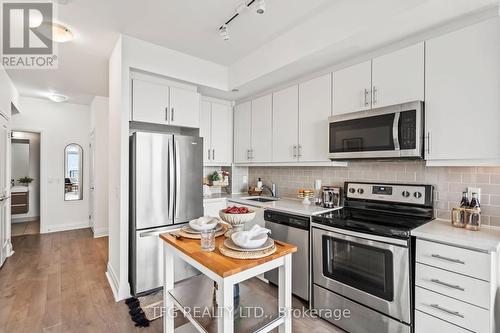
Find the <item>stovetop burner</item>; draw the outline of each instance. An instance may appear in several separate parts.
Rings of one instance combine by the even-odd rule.
[[[407,239],[411,236],[411,230],[431,221],[434,217],[433,213],[432,198],[433,187],[429,185],[413,185],[358,183],[346,182],[345,187],[346,200],[343,209],[319,215],[313,217],[312,221],[324,225],[371,234]]]

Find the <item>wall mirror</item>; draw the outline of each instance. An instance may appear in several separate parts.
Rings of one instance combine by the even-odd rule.
[[[12,138],[11,152],[12,162],[11,169],[11,186],[23,186],[26,184],[22,183],[23,178],[29,177],[30,153],[30,143],[28,139],[18,139]]]
[[[66,146],[64,151],[65,161],[64,189],[65,201],[83,200],[83,192],[82,183],[83,175],[83,150],[81,146],[73,143]]]

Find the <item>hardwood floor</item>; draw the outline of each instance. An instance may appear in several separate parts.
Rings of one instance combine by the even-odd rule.
[[[79,230],[39,235],[24,235],[13,238],[14,255],[8,259],[0,271],[0,333],[59,333],[76,332],[81,333],[148,332],[162,332],[162,320],[157,320],[152,322],[149,328],[136,328],[130,319],[127,306],[122,302],[116,303],[105,276],[108,249],[107,238],[93,238],[90,229]],[[293,332],[321,333],[326,332],[342,332],[322,320],[307,318],[293,321]],[[255,287],[273,294],[277,289],[255,279],[251,282]],[[294,299],[294,307],[301,306],[300,300]]]
[[[40,222],[38,221],[29,221],[31,222],[27,222],[13,223],[11,225],[11,236],[14,237],[24,235],[35,235],[40,233]]]

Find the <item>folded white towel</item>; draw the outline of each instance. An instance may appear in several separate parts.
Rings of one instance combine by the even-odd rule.
[[[267,238],[267,234],[272,232],[270,229],[264,228],[258,225],[254,225],[250,230],[246,231],[237,232],[231,235],[233,242],[239,246],[254,245],[256,240],[263,240],[262,244]],[[257,243],[261,243],[260,241]]]

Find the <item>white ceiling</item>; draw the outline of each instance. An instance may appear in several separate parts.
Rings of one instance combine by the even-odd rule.
[[[335,42],[337,46],[332,54],[345,56],[347,50],[353,49],[353,45],[345,42],[346,37],[374,32],[370,45],[386,43],[385,35],[377,31],[377,25],[367,31],[365,15],[376,15],[383,33],[390,32],[391,27],[382,23],[402,24],[392,16],[399,15],[407,20],[416,20],[400,29],[407,35],[435,24],[492,5],[496,0],[267,0],[266,14],[257,15],[253,8],[245,10],[229,27],[231,37],[230,41],[223,41],[218,34],[218,27],[233,14],[239,0],[74,0],[58,0],[64,5],[58,5],[58,21],[70,27],[76,34],[75,41],[59,45],[59,68],[55,70],[7,70],[22,95],[43,97],[52,91],[70,96],[70,102],[88,104],[95,95],[108,96],[108,57],[120,33],[125,34],[227,66],[232,70],[244,67],[254,58],[261,62],[270,59],[269,66],[262,66],[244,82],[255,91],[263,88],[272,81],[287,78],[279,69],[297,75],[319,65],[313,62],[307,66],[298,58],[285,61],[266,51],[285,42],[292,44],[295,39],[299,44],[294,46],[297,57],[311,56],[315,53],[324,52],[327,46]],[[320,18],[332,21],[328,28],[336,27],[334,30],[322,31],[325,23],[320,22]],[[405,15],[420,8],[419,17]],[[323,61],[335,62],[335,57],[322,57]],[[289,67],[295,62],[300,63],[295,72]],[[280,74],[269,82],[269,77],[274,72]],[[303,44],[307,52],[296,52]],[[261,85],[259,80],[262,76],[266,78]],[[302,39],[305,32],[308,40]],[[314,32],[315,23],[319,31]],[[387,10],[395,7],[397,11]],[[434,8],[439,11],[428,12]],[[393,30],[399,27],[392,25]]]

